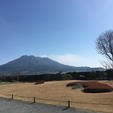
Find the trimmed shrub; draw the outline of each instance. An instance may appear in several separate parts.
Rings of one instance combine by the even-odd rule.
[[[36,85],[40,84],[44,84],[44,81],[40,81],[33,83]]]
[[[84,89],[81,91],[88,93],[98,93],[109,92],[113,91],[113,88],[110,86],[106,84],[97,82],[73,82],[69,83],[65,86],[70,87],[72,87],[77,85],[80,84],[82,85]]]
[[[83,92],[88,93],[100,93],[109,92],[113,91],[113,90],[104,88],[104,89],[99,88],[101,89],[91,88],[84,88],[86,89],[82,90]]]

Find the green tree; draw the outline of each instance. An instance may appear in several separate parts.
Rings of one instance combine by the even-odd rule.
[[[62,76],[62,80],[72,80],[72,75],[68,74],[63,74]]]

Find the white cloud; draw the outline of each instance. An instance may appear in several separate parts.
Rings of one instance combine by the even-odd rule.
[[[73,65],[75,65],[81,61],[80,59],[81,58],[73,54],[66,54],[64,55],[55,55],[57,56],[54,55],[50,56],[50,58],[55,59],[55,60],[60,62],[64,64]]]
[[[99,60],[87,57],[86,59],[86,57],[82,57],[74,54],[64,54],[62,55],[42,55],[42,57],[48,57],[54,60],[59,62],[60,63],[73,66],[84,66],[97,67],[101,67],[101,65],[99,61]]]

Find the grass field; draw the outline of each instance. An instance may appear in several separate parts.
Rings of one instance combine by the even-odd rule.
[[[37,102],[42,102],[42,103],[58,105],[63,105],[63,106],[67,105],[67,102],[53,101],[51,100],[57,100],[66,101],[70,100],[72,101],[71,106],[72,107],[83,109],[98,111],[102,111],[108,113],[113,113],[113,92],[103,93],[84,93],[79,89],[73,89],[70,87],[67,88],[66,85],[67,83],[77,81],[75,80],[70,80],[68,81],[60,81],[46,82],[43,84],[34,85],[34,83],[5,83],[0,85],[0,96],[3,97],[10,97],[8,96],[3,96],[5,95],[12,94],[13,92],[15,100],[16,99],[19,99],[29,101],[33,101],[33,98],[29,98],[15,97],[15,95],[29,97],[37,97]],[[108,81],[101,81],[99,82],[103,82],[112,86],[113,85],[112,82]],[[42,100],[44,99],[51,99],[49,100]]]

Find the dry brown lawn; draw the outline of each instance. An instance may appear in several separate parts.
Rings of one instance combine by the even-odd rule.
[[[98,111],[102,111],[108,113],[113,113],[113,92],[103,93],[85,93],[81,92],[81,89],[73,89],[70,87],[67,88],[66,85],[67,83],[77,81],[75,80],[70,80],[66,81],[61,81],[45,82],[44,84],[40,84],[36,85],[33,83],[21,83],[1,84],[0,87],[0,95],[1,97],[5,97],[10,98],[12,93],[14,94],[14,98],[28,101],[33,101],[33,98],[30,98],[16,97],[16,95],[20,96],[31,97],[37,97],[37,102],[42,102],[42,103],[58,105],[63,105],[63,106],[67,105],[67,101],[69,100],[73,101],[71,103],[71,107],[73,107],[83,109]],[[110,85],[113,86],[113,81],[99,81]],[[54,100],[61,100],[59,101],[52,101]],[[47,99],[48,100],[43,100],[43,99]],[[6,95],[8,96],[5,96]],[[62,102],[63,101],[65,102]]]

